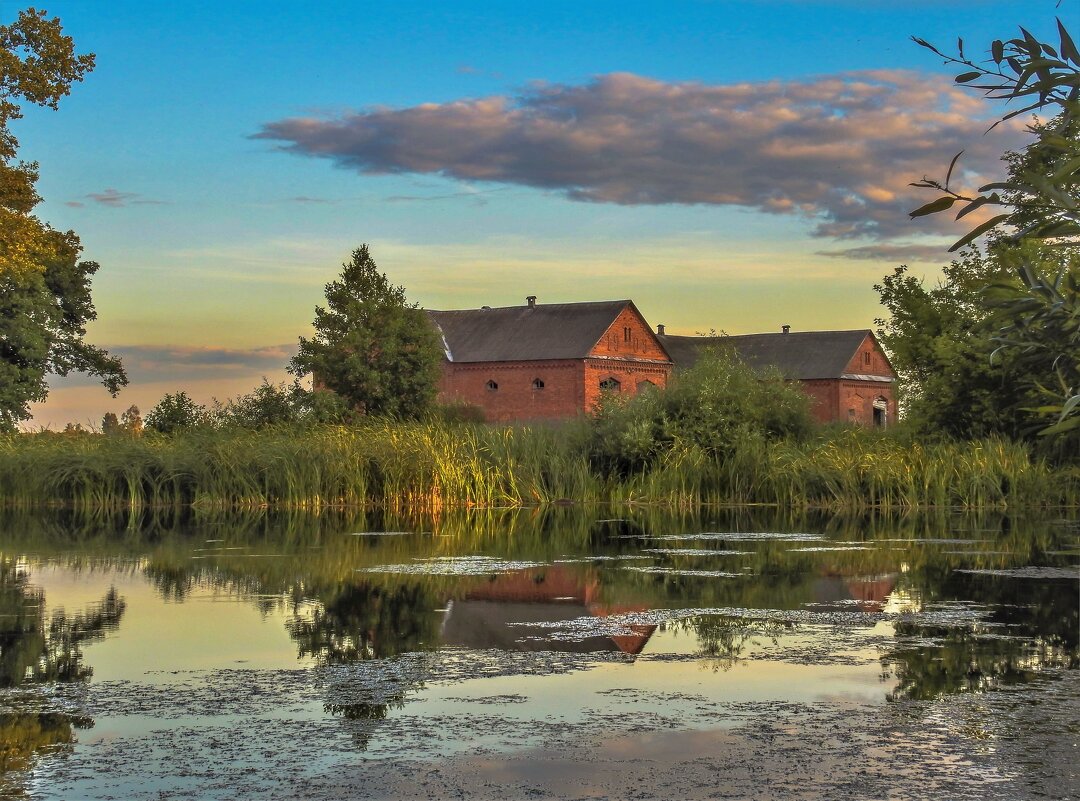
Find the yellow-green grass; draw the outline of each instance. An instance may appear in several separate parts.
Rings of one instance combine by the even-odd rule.
[[[675,443],[650,466],[629,477],[604,476],[590,464],[587,438],[581,426],[525,427],[373,421],[356,427],[330,426],[263,430],[199,430],[168,436],[146,434],[140,437],[45,433],[0,435],[0,505],[16,509],[61,504],[86,511],[172,507],[316,509],[338,507],[369,507],[430,512],[452,507],[492,508],[539,505],[564,501],[629,503],[688,508],[700,504],[764,504],[800,508],[1056,507],[1080,505],[1080,468],[1055,468],[1032,456],[1023,445],[1003,440],[923,443],[855,429],[825,430],[804,443],[748,436],[719,457],[692,445]]]

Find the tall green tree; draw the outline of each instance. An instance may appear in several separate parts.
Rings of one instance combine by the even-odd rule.
[[[433,406],[442,351],[436,332],[424,312],[414,303],[410,304],[402,287],[393,285],[379,269],[365,244],[353,251],[351,260],[343,265],[339,279],[325,286],[326,307],[316,307],[314,323],[315,335],[310,339],[300,337],[298,354],[290,361],[289,371],[299,377],[313,375],[315,389],[330,389],[363,414],[404,418],[416,418]]]
[[[1001,350],[996,337],[1011,318],[1008,312],[989,303],[986,287],[997,286],[1016,291],[1021,285],[1015,273],[1015,264],[1031,260],[1050,272],[1059,268],[1065,255],[1062,250],[1028,245],[1021,251],[1001,242],[987,252],[969,245],[942,272],[942,279],[931,287],[902,265],[875,287],[889,316],[878,320],[878,334],[900,376],[906,417],[922,432],[963,438],[1002,434],[1013,438],[1034,439],[1044,424],[1037,409],[1046,404],[1036,386],[1044,374],[1039,365],[1030,364],[1012,349]]]
[[[22,103],[56,109],[61,98],[95,66],[93,54],[76,55],[72,38],[63,35],[60,21],[32,8],[21,12],[13,24],[0,26],[0,430],[9,430],[29,417],[29,404],[44,400],[48,392],[47,376],[83,372],[99,377],[113,395],[128,382],[120,361],[85,341],[86,325],[97,316],[91,299],[90,282],[99,265],[79,259],[82,247],[75,233],[56,231],[31,213],[40,200],[35,187],[38,176],[37,163],[17,161],[18,142],[9,125],[22,116]]]

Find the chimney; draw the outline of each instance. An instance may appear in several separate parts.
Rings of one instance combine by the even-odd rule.
[[[527,304],[529,308],[534,308],[536,304],[537,296],[531,295],[526,297]]]
[[[791,327],[792,326],[784,324],[786,325],[782,325],[782,333],[786,335],[790,332]]]
[[[661,336],[665,335],[665,325],[663,324],[657,324],[657,335]]]

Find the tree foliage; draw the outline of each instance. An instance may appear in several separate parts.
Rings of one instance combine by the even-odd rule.
[[[362,414],[408,418],[418,417],[433,405],[442,350],[433,327],[422,310],[408,302],[403,287],[392,285],[378,268],[365,244],[353,252],[351,260],[344,264],[339,279],[325,286],[326,307],[316,307],[314,338],[300,338],[299,353],[290,362],[289,371],[299,377],[313,375],[316,389],[324,388],[334,392]]]
[[[76,55],[72,38],[63,35],[59,19],[48,19],[44,13],[31,9],[21,12],[14,23],[0,27],[0,430],[9,430],[29,417],[29,404],[44,400],[48,393],[47,376],[81,372],[97,376],[113,395],[128,381],[119,360],[85,342],[86,324],[97,317],[90,295],[90,280],[99,267],[95,262],[79,261],[82,246],[74,232],[57,232],[31,213],[40,199],[35,188],[38,164],[15,161],[19,144],[8,124],[22,116],[21,102],[53,108],[94,65],[93,54]]]
[[[1017,262],[1032,261],[1051,271],[1060,268],[1064,255],[1060,250],[1030,244],[1021,249],[1000,244],[988,253],[970,245],[961,251],[959,257],[944,269],[940,283],[930,288],[902,265],[875,287],[889,316],[876,321],[880,339],[900,377],[907,419],[921,432],[963,438],[1003,434],[1012,438],[1033,439],[1042,422],[1036,408],[1046,403],[1035,387],[1046,373],[1040,364],[1030,363],[1011,350],[1000,350],[999,332],[1012,318],[1008,310],[988,304],[986,289],[992,285],[1011,292],[1021,287],[1014,268]]]
[[[935,200],[911,212],[912,218],[947,211],[959,205],[958,220],[984,207],[1002,207],[1006,210],[979,224],[952,246],[953,251],[1006,224],[1018,227],[1014,239],[1029,237],[1077,244],[1080,240],[1080,204],[1076,201],[1080,184],[1080,144],[1076,137],[1080,108],[1080,55],[1066,27],[1058,19],[1059,47],[1039,41],[1023,27],[1019,38],[992,41],[989,60],[975,61],[965,56],[963,41],[959,39],[956,56],[947,55],[935,46],[915,36],[914,41],[945,59],[945,63],[965,69],[955,77],[955,82],[983,92],[985,97],[1014,105],[992,126],[1027,113],[1050,109],[1053,123],[1029,125],[1035,140],[1007,180],[983,185],[973,194],[953,189],[950,182],[960,154],[955,156],[943,181],[924,178],[912,186],[933,189],[942,194]]]
[[[160,433],[169,434],[198,427],[208,422],[210,418],[205,406],[194,401],[183,391],[167,394],[146,414],[145,425],[150,429]]]
[[[695,446],[712,455],[721,456],[729,453],[747,438],[773,439],[805,436],[812,428],[809,399],[799,387],[786,381],[778,372],[758,373],[740,361],[731,349],[724,346],[721,336],[715,346],[705,348],[696,365],[673,375],[667,388],[641,393],[629,400],[617,395],[605,396],[590,422],[590,460],[596,468],[606,473],[625,475],[647,468],[665,451],[678,444]]]
[[[956,191],[949,184],[960,153],[953,159],[944,181],[926,179],[913,185],[937,190],[941,196],[910,213],[914,217],[943,212],[959,205],[958,220],[984,207],[999,207],[1005,210],[978,225],[953,245],[953,251],[987,233],[1021,244],[1032,241],[1048,243],[1075,254],[1080,240],[1080,53],[1064,25],[1058,19],[1058,46],[1042,42],[1022,27],[1018,38],[991,42],[989,60],[977,62],[965,57],[962,39],[958,44],[958,56],[948,56],[921,38],[914,41],[965,70],[956,76],[956,82],[983,92],[988,99],[1013,104],[996,124],[1021,115],[1049,109],[1053,118],[1049,124],[1034,123],[1028,127],[1035,140],[1021,153],[1004,156],[1010,170],[1009,179],[981,186],[975,194]],[[1078,267],[1074,254],[1054,270],[1029,260],[1015,266],[1015,279],[996,281],[985,289],[984,302],[1000,314],[1000,327],[992,336],[998,359],[1012,358],[1020,370],[1025,389],[1043,396],[1033,409],[1044,418],[1041,434],[1056,440],[1055,447],[1064,453],[1080,443],[1080,312]],[[1005,237],[1003,225],[1011,225],[1016,232]]]

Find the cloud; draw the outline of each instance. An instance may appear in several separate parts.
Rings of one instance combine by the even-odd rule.
[[[305,196],[295,196],[289,199],[289,200],[296,203],[311,204],[331,204],[337,201],[324,198]]]
[[[127,369],[133,373],[156,373],[166,370],[178,370],[187,373],[223,370],[236,370],[255,371],[263,369],[280,369],[297,351],[296,344],[280,344],[250,349],[241,349],[222,347],[204,347],[168,346],[162,347],[129,345],[112,347],[109,351],[121,357]]]
[[[489,190],[471,190],[435,195],[397,195],[387,196],[384,200],[391,203],[402,202],[426,202],[465,198],[473,200],[476,205],[486,205],[487,201],[483,196],[494,193],[507,191],[511,187],[503,187]]]
[[[838,250],[826,250],[816,251],[816,255],[845,259],[894,262],[927,262],[944,263],[952,260],[955,256],[947,251],[953,242],[949,240],[936,245],[928,244],[892,244],[880,243]]]
[[[67,201],[63,205],[73,208],[81,208],[85,206],[85,204],[81,202],[77,201]]]
[[[691,82],[665,82],[625,73],[605,74],[584,85],[535,84],[516,94],[425,104],[399,109],[380,107],[330,118],[292,118],[266,123],[253,138],[277,142],[282,151],[326,159],[364,174],[434,174],[465,181],[515,184],[558,192],[575,201],[621,204],[707,204],[743,206],[773,214],[798,215],[814,222],[816,235],[843,239],[864,236],[883,238],[949,229],[944,219],[908,220],[907,212],[928,197],[907,185],[912,181],[942,172],[955,152],[967,149],[960,165],[969,184],[1000,172],[999,153],[1022,143],[1020,118],[986,136],[988,105],[941,77],[906,71],[868,71],[797,80],[720,85]]]
[[[293,343],[246,349],[216,347],[110,345],[107,349],[110,354],[121,358],[132,385],[150,382],[173,381],[179,386],[189,381],[204,380],[230,380],[237,377],[258,375],[278,376],[282,374],[288,362],[297,352],[297,345]],[[80,374],[73,374],[63,382],[69,386],[90,386],[100,383],[92,377]]]
[[[119,208],[131,205],[164,205],[164,201],[143,198],[140,194],[136,193],[119,191],[113,188],[106,188],[103,192],[89,193],[86,197],[102,205],[114,208]],[[78,202],[79,206],[84,205]]]

